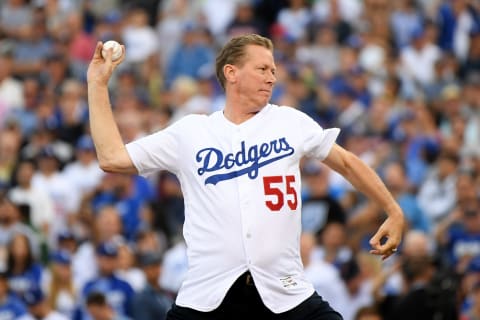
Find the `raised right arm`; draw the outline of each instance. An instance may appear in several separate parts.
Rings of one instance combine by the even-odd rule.
[[[115,61],[111,59],[112,53],[110,49],[105,59],[102,57],[101,52],[103,44],[98,42],[87,72],[89,118],[91,133],[95,146],[100,167],[105,171],[109,172],[137,174],[138,173],[127,151],[114,118],[110,102],[108,91],[108,83],[113,71],[123,60],[125,56],[125,48],[122,46],[123,53],[121,58]]]

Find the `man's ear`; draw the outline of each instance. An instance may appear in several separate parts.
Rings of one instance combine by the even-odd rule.
[[[237,69],[234,65],[230,64],[226,64],[223,68],[223,71],[225,76],[226,82],[233,83],[237,82],[236,81],[236,77]]]

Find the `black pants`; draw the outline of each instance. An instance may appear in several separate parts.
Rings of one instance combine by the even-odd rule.
[[[181,307],[174,304],[167,315],[167,320],[229,320],[234,319],[291,320],[343,320],[342,316],[331,308],[328,303],[315,293],[295,308],[283,313],[276,314],[271,311],[264,305],[256,288],[249,271],[238,278],[227,293],[221,305],[216,309],[210,312],[202,312],[188,308]]]

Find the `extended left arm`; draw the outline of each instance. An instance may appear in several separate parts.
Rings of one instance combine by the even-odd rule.
[[[359,191],[363,193],[383,208],[388,215],[388,217],[380,227],[376,233],[370,240],[370,244],[372,247],[371,253],[379,255],[384,259],[394,253],[401,240],[402,235],[405,223],[403,213],[401,209],[375,171],[367,165],[360,159],[352,153],[335,144],[324,161],[325,164],[342,175]],[[381,241],[384,238],[388,239],[382,245]]]

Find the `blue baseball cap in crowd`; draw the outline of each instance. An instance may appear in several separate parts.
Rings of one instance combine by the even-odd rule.
[[[121,12],[117,10],[109,10],[103,17],[103,21],[108,24],[115,24],[121,21],[123,17]]]
[[[80,137],[77,142],[76,147],[77,150],[82,150],[91,151],[95,150],[95,146],[93,141],[91,137],[88,135],[84,135]]]
[[[101,256],[110,257],[116,257],[118,253],[118,251],[117,246],[113,243],[109,242],[105,242],[100,244],[99,244],[96,249],[96,251],[97,255]]]
[[[23,295],[23,299],[26,305],[28,306],[32,306],[36,305],[41,302],[45,299],[44,293],[42,291],[39,287],[34,287],[28,291]]]
[[[64,250],[60,250],[53,252],[51,256],[51,262],[64,265],[70,265],[71,263],[71,255],[68,251]]]
[[[425,33],[425,30],[423,26],[418,26],[412,30],[411,34],[411,38],[414,40],[420,39],[424,37]]]
[[[45,146],[39,150],[37,157],[40,158],[53,158],[58,159],[58,156],[53,146],[51,145],[47,145]]]
[[[72,240],[76,241],[76,237],[74,233],[69,230],[63,230],[59,232],[57,236],[57,241],[61,241]]]

